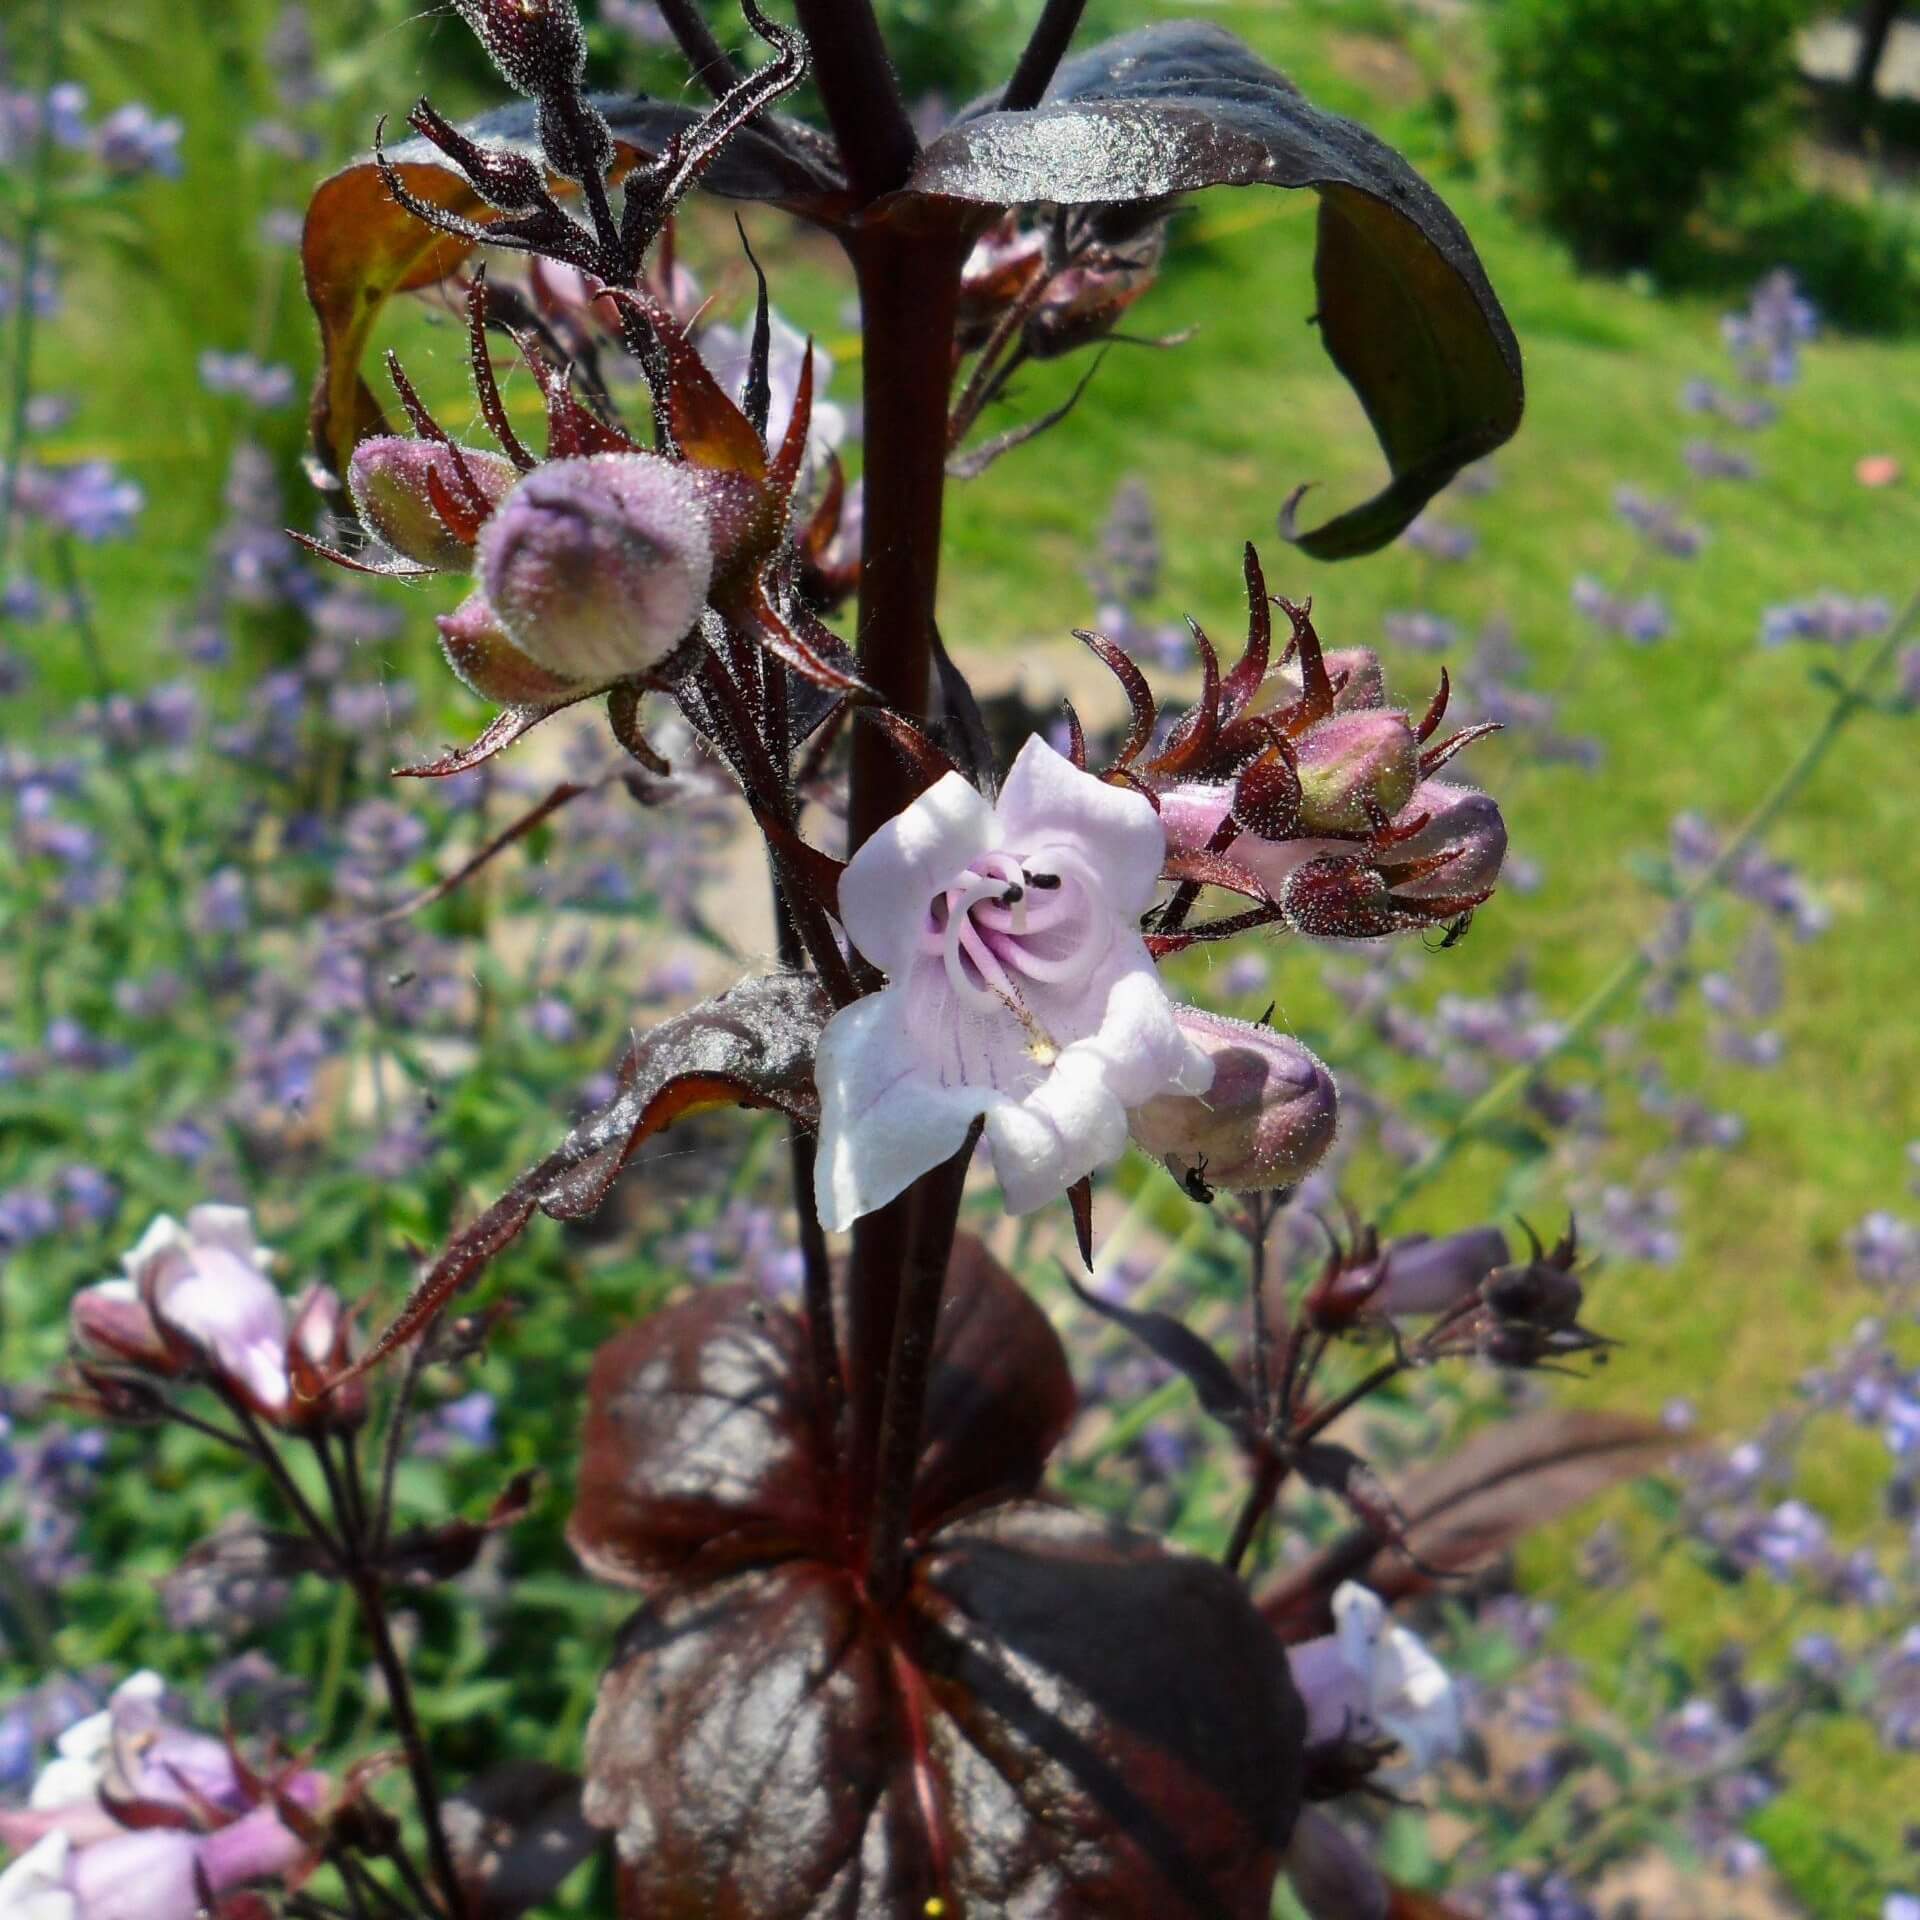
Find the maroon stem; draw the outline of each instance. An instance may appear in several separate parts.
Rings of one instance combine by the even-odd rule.
[[[898,1290],[868,1537],[868,1591],[875,1604],[885,1609],[898,1598],[905,1580],[913,1488],[920,1456],[936,1328],[967,1171],[984,1122],[975,1120],[960,1151],[917,1183],[908,1257]]]
[[[892,708],[916,720],[927,712],[940,552],[948,415],[960,270],[970,243],[963,231],[905,235],[881,228],[847,236],[862,305],[865,436],[863,560],[856,637],[864,676]],[[849,845],[855,847],[914,798],[920,783],[880,729],[856,724],[853,734]]]
[[[919,148],[870,0],[796,0],[795,11],[808,45],[812,75],[826,109],[856,201],[863,204],[903,185]]]
[[[865,523],[857,637],[864,676],[893,708],[917,719],[927,712],[945,471],[946,430],[960,270],[968,242],[960,232],[902,235],[883,227],[847,238],[860,286],[864,327]],[[848,1390],[853,1412],[848,1514],[858,1539],[872,1498],[887,1373],[894,1349],[895,1299],[907,1257],[910,1193],[859,1222],[854,1241],[848,1292]],[[914,800],[921,783],[876,727],[855,724],[852,736],[848,844],[855,847]]]
[[[1039,104],[1070,44],[1085,7],[1085,0],[1048,0],[1001,100],[1001,110],[1026,110]]]

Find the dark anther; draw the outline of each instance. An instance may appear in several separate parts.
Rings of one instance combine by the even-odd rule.
[[[1036,874],[1023,870],[1023,878],[1028,886],[1037,890],[1046,891],[1060,888],[1062,878],[1056,874]]]
[[[1010,907],[1019,903],[1025,897],[1025,889],[1020,885],[1016,883],[1010,885],[1000,897],[999,905]]]

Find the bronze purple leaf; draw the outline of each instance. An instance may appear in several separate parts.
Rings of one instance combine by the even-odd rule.
[[[1305,533],[1282,529],[1314,558],[1335,559],[1371,552],[1395,537],[1455,473],[1513,436],[1524,404],[1519,346],[1464,228],[1438,195],[1405,160],[1359,124],[1319,110],[1233,36],[1210,24],[1169,22],[1121,36],[1064,64],[1039,107],[1018,113],[975,107],[925,147],[899,204],[903,215],[915,199],[999,206],[1039,202],[1070,206],[1158,200],[1214,186],[1311,187],[1321,195],[1316,262],[1317,322],[1328,352],[1360,398],[1389,462],[1391,482],[1372,499]]]
[[[587,1815],[616,1834],[622,1915],[671,1920],[735,1913],[765,1920],[913,1920],[924,1914],[1044,1914],[1053,1920],[1261,1920],[1297,1806],[1302,1763],[1301,1711],[1278,1640],[1223,1569],[1028,1494],[1073,1408],[1064,1355],[1048,1320],[978,1243],[961,1241],[936,1336],[908,1576],[897,1603],[878,1602],[867,1588],[864,1531],[846,1524],[837,1456],[823,1448],[804,1323],[743,1287],[697,1293],[606,1347],[595,1365],[579,1499],[569,1534],[592,1570],[640,1591],[643,1605],[623,1634],[588,1737]]]

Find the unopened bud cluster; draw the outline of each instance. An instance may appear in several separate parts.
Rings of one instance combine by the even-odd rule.
[[[473,571],[478,590],[439,623],[448,663],[481,696],[508,707],[550,703],[589,693],[658,668],[696,630],[715,570],[713,515],[699,477],[684,465],[647,452],[601,453],[546,461],[523,475],[503,457],[434,441],[380,435],[357,447],[349,469],[350,493],[365,530],[408,562],[432,571]]]

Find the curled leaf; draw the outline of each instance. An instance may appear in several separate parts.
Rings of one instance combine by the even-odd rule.
[[[832,1009],[818,982],[808,976],[780,975],[746,981],[639,1036],[621,1064],[621,1090],[610,1104],[575,1127],[557,1149],[521,1176],[503,1196],[448,1242],[394,1319],[345,1378],[360,1374],[429,1325],[453,1298],[473,1285],[495,1256],[517,1236],[537,1210],[562,1220],[583,1218],[598,1209],[617,1176],[645,1140],[686,1115],[719,1106],[773,1108],[808,1122],[818,1117],[812,1065],[818,1038]]]
[[[895,209],[902,218],[929,199],[994,207],[1041,202],[1067,206],[1155,201],[1213,186],[1311,187],[1320,195],[1316,264],[1317,320],[1326,349],[1361,401],[1389,463],[1391,482],[1372,499],[1305,533],[1282,529],[1314,558],[1333,559],[1370,552],[1394,538],[1457,471],[1510,438],[1520,421],[1524,386],[1517,342],[1465,231],[1437,194],[1401,157],[1361,126],[1318,109],[1234,37],[1213,25],[1170,21],[1119,37],[1064,64],[1039,108],[1021,113],[975,108],[926,146]]]

